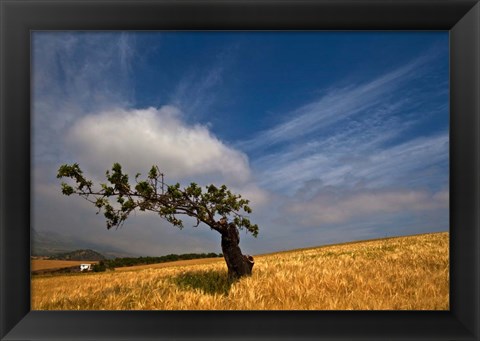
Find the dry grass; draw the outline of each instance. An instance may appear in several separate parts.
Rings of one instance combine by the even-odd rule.
[[[32,309],[37,310],[194,310],[350,310],[449,310],[449,238],[448,233],[432,234],[346,244],[267,255],[257,257],[253,275],[233,283],[227,281],[225,264],[221,262],[203,264],[91,274],[66,275],[34,278],[32,282]]]
[[[57,269],[70,267],[82,264],[88,263],[92,264],[94,263],[98,263],[98,261],[76,261],[56,260],[34,259],[32,260],[31,261],[31,271],[34,271],[50,269]]]
[[[197,265],[201,264],[203,265],[211,263],[216,263],[225,264],[224,258],[218,257],[220,258],[204,258],[187,260],[183,260],[161,263],[143,265],[139,265],[126,267],[119,267],[114,269],[117,271],[130,271],[135,270],[152,269],[156,269],[170,267]]]

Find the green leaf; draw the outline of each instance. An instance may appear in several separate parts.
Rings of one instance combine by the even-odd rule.
[[[73,187],[72,187],[67,184],[63,182],[61,184],[62,194],[69,196],[74,193],[74,191]]]
[[[156,166],[152,166],[152,167],[149,172],[148,178],[153,179],[157,178],[159,174],[158,173],[157,168]]]

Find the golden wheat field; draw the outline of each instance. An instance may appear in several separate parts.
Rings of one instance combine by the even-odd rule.
[[[182,260],[163,263],[152,264],[144,265],[139,265],[127,267],[119,267],[114,270],[117,271],[130,271],[135,270],[152,269],[156,269],[168,267],[185,266],[200,265],[198,264],[205,265],[211,263],[215,263],[226,264],[222,256],[217,258],[206,258],[186,260]]]
[[[226,267],[223,261],[189,265],[175,265],[158,268],[154,267],[97,273],[48,276],[33,276],[32,281],[32,309],[37,310],[373,310],[449,310],[449,233],[436,233],[431,234],[343,244],[257,256],[252,276],[232,283],[228,283]]]

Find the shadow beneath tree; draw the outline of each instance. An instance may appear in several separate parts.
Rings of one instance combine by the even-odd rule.
[[[212,295],[216,294],[227,295],[233,282],[228,279],[228,275],[226,271],[216,271],[211,270],[207,271],[189,271],[172,278],[172,281],[180,288],[184,290],[201,290],[203,293]]]

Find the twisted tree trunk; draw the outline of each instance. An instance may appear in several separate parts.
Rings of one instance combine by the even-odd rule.
[[[243,255],[239,246],[240,239],[238,230],[234,223],[230,223],[221,231],[221,242],[222,250],[227,266],[229,279],[232,280],[237,279],[243,276],[248,276],[252,274],[252,270],[254,263],[253,257],[249,255]]]

